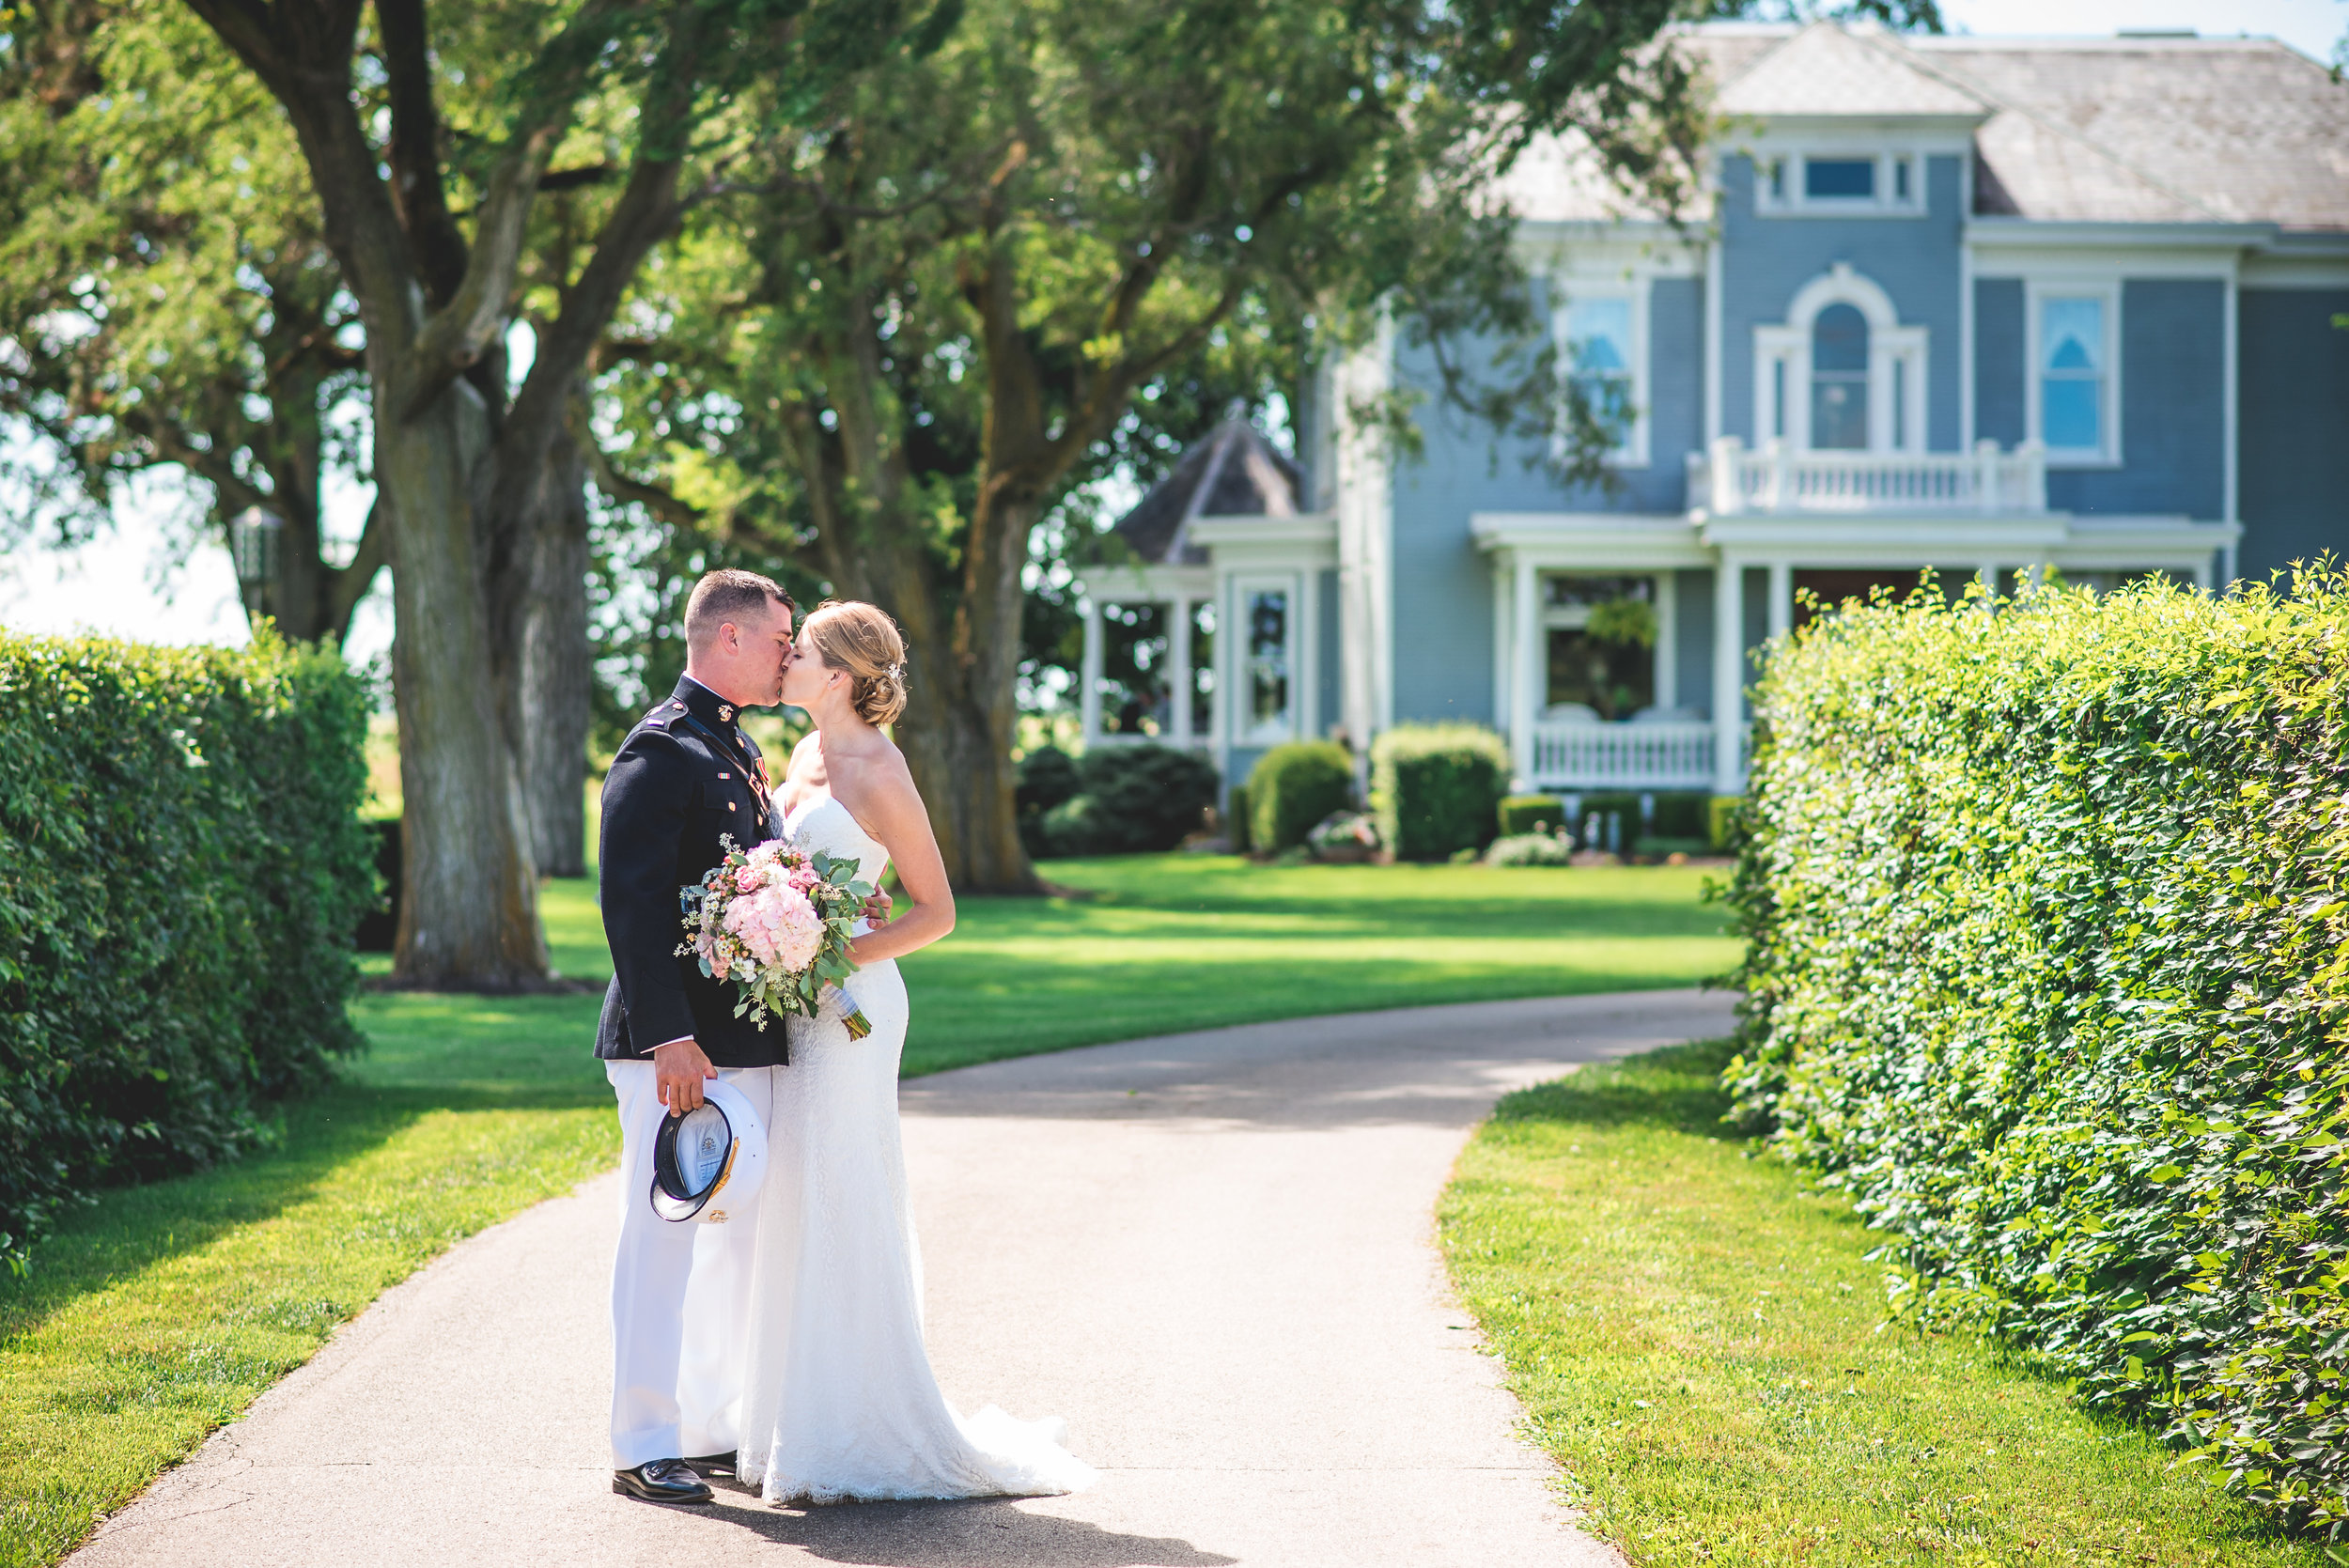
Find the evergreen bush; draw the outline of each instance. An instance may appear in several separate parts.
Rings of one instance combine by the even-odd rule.
[[[1076,761],[1058,748],[1047,744],[1029,753],[1015,763],[1015,803],[1022,844],[1032,858],[1049,853],[1042,826],[1046,814],[1076,796],[1082,787]]]
[[[1237,853],[1246,853],[1251,849],[1250,833],[1252,824],[1247,787],[1244,783],[1232,785],[1228,792],[1225,826],[1230,848]]]
[[[1481,851],[1500,833],[1498,810],[1510,776],[1510,754],[1498,734],[1479,726],[1454,723],[1400,725],[1378,736],[1372,748],[1373,792],[1382,840],[1399,860],[1443,860],[1461,850]]]
[[[1259,854],[1273,854],[1302,845],[1311,830],[1323,819],[1353,803],[1354,784],[1351,756],[1343,747],[1329,741],[1293,742],[1270,748],[1260,756],[1250,774],[1246,791],[1251,817],[1249,835],[1251,849]]]
[[[2349,1493],[2349,578],[2304,573],[2288,596],[2256,588],[2222,600],[2153,582],[2106,597],[2046,589],[2008,606],[1875,603],[1821,618],[1774,655],[1758,692],[1759,730],[1731,896],[1748,941],[1740,1054],[1728,1074],[1741,1111],[1785,1157],[1810,1164],[1888,1233],[1906,1302],[1929,1320],[1975,1319],[2035,1349],[2096,1403],[2164,1423],[2174,1443],[2294,1525],[2343,1533]]]
[[[1215,799],[1218,780],[1212,765],[1194,753],[1158,745],[1112,745],[1092,748],[1074,766],[1080,790],[1043,813],[1038,827],[1045,853],[1059,856],[1168,851],[1204,825],[1206,812]]]
[[[18,1266],[59,1206],[97,1186],[184,1171],[231,1157],[266,1137],[265,1102],[321,1079],[329,1058],[360,1046],[344,1008],[357,980],[351,946],[358,921],[375,898],[374,841],[356,815],[366,788],[366,691],[334,657],[262,635],[250,649],[143,647],[114,641],[0,636],[0,1255]]]

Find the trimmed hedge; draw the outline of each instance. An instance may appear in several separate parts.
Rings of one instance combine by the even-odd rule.
[[[1353,803],[1354,784],[1351,757],[1345,748],[1328,740],[1280,744],[1262,753],[1252,770],[1246,787],[1250,814],[1249,846],[1253,852],[1271,855],[1302,844],[1315,825]]]
[[[2044,590],[2006,608],[1878,603],[1822,618],[1775,653],[1758,693],[1760,729],[1731,896],[1749,940],[1740,1055],[1728,1075],[1741,1110],[1780,1152],[1849,1191],[1871,1224],[1893,1233],[1905,1299],[1929,1320],[1978,1320],[2039,1351],[2095,1403],[2164,1423],[2172,1441],[2295,1526],[2343,1534],[2349,1494],[2349,578],[2305,573],[2288,598],[2259,588],[2224,600],[2150,582],[2108,597]]]
[[[1044,815],[1076,796],[1083,787],[1075,760],[1057,747],[1046,745],[1028,753],[1015,763],[1016,786],[1015,800],[1020,836],[1029,856],[1041,858],[1049,852],[1042,826]]]
[[[1508,795],[1498,805],[1499,835],[1505,837],[1526,834],[1540,830],[1556,830],[1569,827],[1563,800],[1554,795]]]
[[[1499,834],[1498,806],[1507,790],[1511,763],[1506,745],[1494,732],[1473,724],[1399,725],[1378,736],[1372,748],[1373,794],[1382,840],[1399,860],[1443,860],[1461,850],[1481,850]]]
[[[265,1138],[264,1101],[319,1080],[330,1056],[360,1048],[344,1007],[356,984],[352,934],[376,895],[373,840],[355,814],[365,793],[366,691],[335,657],[263,636],[248,650],[144,647],[103,640],[53,640],[0,634],[0,1255],[18,1267],[58,1207],[94,1187],[184,1171],[233,1157]]]
[[[1232,785],[1227,798],[1226,832],[1230,848],[1236,853],[1247,853],[1251,847],[1249,835],[1252,824],[1247,787],[1245,783]]]
[[[1046,854],[1057,856],[1161,852],[1176,846],[1186,835],[1202,828],[1219,784],[1213,766],[1191,753],[1156,745],[1105,745],[1088,751],[1074,766],[1080,791],[1043,812],[1036,830]]]

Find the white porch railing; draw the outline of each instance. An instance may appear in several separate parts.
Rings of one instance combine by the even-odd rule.
[[[1539,787],[1571,789],[1706,790],[1714,786],[1717,730],[1708,723],[1536,722],[1532,732],[1532,782]]]
[[[1992,440],[1981,441],[1972,453],[1797,452],[1781,440],[1750,453],[1736,436],[1723,436],[1703,454],[1689,454],[1689,504],[1707,506],[1715,517],[1760,513],[2034,514],[2046,512],[2045,449],[2034,441],[2002,453]]]

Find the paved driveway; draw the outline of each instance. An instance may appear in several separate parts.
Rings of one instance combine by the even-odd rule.
[[[905,1568],[1188,1568],[1193,1565],[1592,1568],[1622,1560],[1573,1529],[1549,1498],[1549,1462],[1512,1436],[1517,1410],[1445,1286],[1432,1241],[1432,1206],[1466,1134],[1501,1093],[1583,1063],[1727,1031],[1729,999],[1681,990],[1360,1014],[1164,1037],[1001,1063],[912,1081],[903,1091],[909,1157],[927,1268],[929,1341],[941,1383],[957,1405],[1066,1416],[1077,1452],[1106,1473],[1095,1491],[1067,1498],[777,1510],[731,1489],[709,1510],[665,1510],[612,1495],[604,1436],[610,1358],[605,1308],[614,1198],[607,1176],[470,1240],[384,1297],[71,1559],[76,1565],[664,1564],[817,1561]]]

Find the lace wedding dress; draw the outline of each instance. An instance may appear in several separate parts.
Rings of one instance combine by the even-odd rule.
[[[1061,1421],[1019,1422],[993,1405],[964,1419],[938,1389],[924,1342],[922,1272],[906,1182],[896,1098],[899,1061],[910,1016],[906,992],[893,960],[863,968],[846,987],[873,1028],[865,1039],[850,1040],[836,1004],[815,1019],[790,1019],[789,1064],[776,1071],[757,1247],[738,1474],[773,1502],[1058,1495],[1088,1486],[1097,1473],[1066,1452]],[[823,796],[786,815],[784,835],[796,848],[859,860],[863,879],[878,884],[887,855],[838,801]]]

